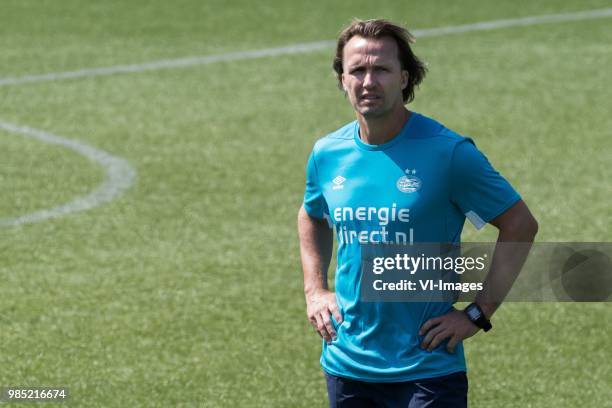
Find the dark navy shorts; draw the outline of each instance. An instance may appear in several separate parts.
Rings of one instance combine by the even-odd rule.
[[[330,408],[443,408],[467,408],[468,380],[465,372],[458,372],[448,375],[420,380],[390,383],[378,383],[364,382],[335,376],[325,373],[330,404]]]

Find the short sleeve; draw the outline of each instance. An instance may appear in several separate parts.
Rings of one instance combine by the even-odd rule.
[[[451,165],[451,200],[472,223],[479,229],[492,220],[506,211],[521,198],[508,181],[497,172],[482,153],[478,150],[472,140],[467,138],[455,145]]]
[[[321,219],[325,219],[329,217],[329,210],[322,191],[321,185],[319,181],[315,159],[314,152],[312,152],[309,158],[306,171],[306,185],[303,205],[306,211],[310,216]]]

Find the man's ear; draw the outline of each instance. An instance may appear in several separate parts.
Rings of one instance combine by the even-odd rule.
[[[341,78],[342,88],[345,93],[347,93],[347,88],[345,84],[345,76],[344,71],[341,75]]]
[[[402,70],[402,83],[401,81],[402,90],[403,90],[407,87],[409,79],[409,72],[406,70]]]

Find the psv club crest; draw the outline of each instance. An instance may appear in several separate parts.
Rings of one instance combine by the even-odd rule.
[[[421,179],[416,176],[416,169],[406,169],[405,172],[406,174],[402,176],[397,180],[396,185],[399,191],[406,193],[413,193],[418,191],[421,187],[422,183]]]

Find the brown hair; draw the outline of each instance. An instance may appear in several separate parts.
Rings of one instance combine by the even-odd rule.
[[[351,24],[342,30],[337,40],[336,53],[333,63],[333,68],[336,73],[339,84],[339,88],[342,89],[343,57],[343,51],[346,44],[353,36],[358,36],[370,39],[378,39],[384,37],[390,37],[394,39],[398,47],[398,56],[402,69],[408,71],[408,85],[402,90],[404,104],[410,102],[414,99],[414,90],[421,82],[425,76],[427,71],[425,65],[419,58],[415,56],[411,49],[410,44],[415,42],[414,38],[408,30],[386,20],[380,19],[361,20],[355,19]]]

